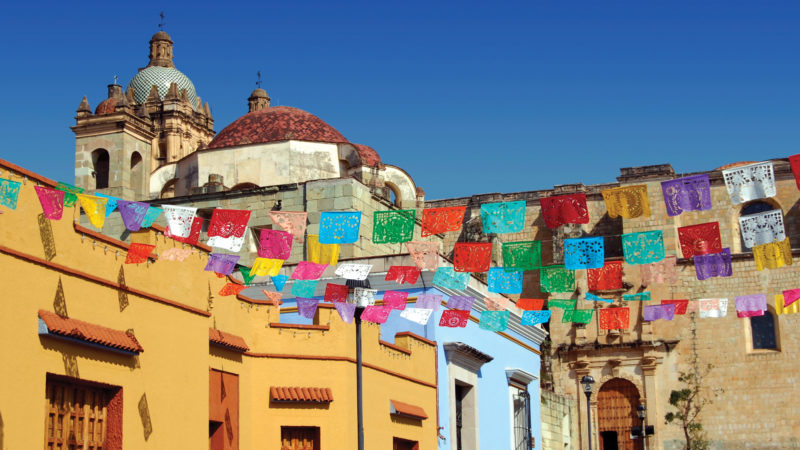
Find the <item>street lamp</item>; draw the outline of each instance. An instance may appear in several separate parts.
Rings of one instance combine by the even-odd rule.
[[[642,441],[643,446],[643,450],[646,450],[647,446],[646,445],[646,428],[645,424],[646,414],[646,409],[645,405],[641,404],[637,406],[637,414],[641,422],[641,432],[640,436]]]
[[[583,386],[585,396],[586,394],[587,404],[587,416],[588,438],[588,446],[589,450],[593,449],[592,448],[591,425],[591,416],[590,399],[592,392],[592,388],[595,381],[592,376],[586,375],[582,377],[580,382]]]
[[[358,450],[364,450],[363,404],[363,391],[362,387],[363,383],[362,374],[362,350],[361,327],[361,316],[367,305],[358,303],[355,298],[353,300],[356,305],[354,313],[354,317],[356,332],[356,364],[357,404],[357,436]],[[372,287],[368,279],[362,280],[348,280],[344,283],[348,286],[348,294],[352,298],[355,287],[366,288]]]

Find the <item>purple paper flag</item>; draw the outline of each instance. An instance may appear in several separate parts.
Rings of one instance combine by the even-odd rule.
[[[675,311],[675,304],[665,304],[661,305],[650,305],[644,306],[644,321],[653,321],[661,319],[664,320],[673,320]]]
[[[132,231],[139,231],[142,225],[142,223],[149,209],[149,205],[145,203],[131,201],[119,200],[117,202],[117,206],[122,218],[124,224],[127,230]]]
[[[224,275],[230,275],[234,269],[240,257],[239,255],[221,254],[213,253],[208,256],[210,257],[204,271],[212,271]]]
[[[713,277],[728,277],[732,275],[731,253],[729,248],[724,248],[721,253],[701,255],[693,255],[695,265],[697,280],[704,280]]]
[[[667,212],[669,216],[675,216],[680,214],[685,211],[699,211],[712,209],[709,178],[707,174],[692,176],[662,182],[662,190]]]
[[[357,305],[349,303],[341,302],[335,302],[334,305],[342,320],[346,323],[352,323],[356,306]]]
[[[465,310],[467,311],[471,310],[473,304],[475,299],[473,297],[465,296],[451,296],[448,300],[446,306],[451,309],[461,310]]]
[[[408,294],[407,292],[391,291],[385,291],[383,298],[383,305],[391,309],[402,310],[406,308]]]
[[[298,310],[299,314],[303,317],[313,319],[316,313],[318,304],[318,300],[314,299],[300,298],[296,298]]]
[[[752,294],[754,295],[739,296],[735,298],[736,308],[738,312],[747,312],[760,311],[762,312],[767,309],[767,305],[766,294]]]
[[[443,295],[427,294],[420,294],[417,299],[416,306],[417,308],[426,309],[431,309],[434,311],[438,311],[440,306],[443,299]]]

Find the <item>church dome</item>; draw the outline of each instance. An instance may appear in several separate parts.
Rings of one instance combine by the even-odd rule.
[[[176,83],[179,92],[186,88],[189,100],[196,109],[197,105],[197,96],[195,88],[191,80],[178,70],[172,67],[150,66],[142,70],[133,77],[128,86],[134,88],[135,100],[139,103],[145,102],[153,85],[157,86],[159,95],[162,100],[167,93],[171,83]]]
[[[110,97],[100,103],[97,107],[95,111],[95,115],[104,115],[111,114],[115,112],[118,98],[114,97]]]
[[[250,112],[241,117],[220,131],[207,147],[211,149],[290,140],[331,143],[349,143],[347,139],[334,128],[316,116],[305,111],[290,106],[277,106],[264,108]]]

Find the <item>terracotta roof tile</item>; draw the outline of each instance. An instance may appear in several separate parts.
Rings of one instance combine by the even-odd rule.
[[[97,107],[95,111],[95,115],[105,115],[114,113],[117,103],[118,99],[114,97],[110,97],[102,101]]]
[[[383,168],[384,166],[382,162],[378,153],[372,148],[368,146],[360,144],[354,144],[350,144],[354,146],[361,160],[362,164],[367,166],[379,168]]]
[[[270,386],[270,397],[272,401],[279,402],[297,402],[324,403],[333,402],[332,392],[330,388],[304,387],[282,387]]]
[[[51,312],[43,310],[39,310],[38,314],[39,318],[43,321],[47,328],[48,333],[80,340],[99,345],[116,349],[137,353],[142,352],[143,349],[134,336],[124,331],[116,330],[75,319],[65,318]]]
[[[394,400],[390,400],[390,405],[391,411],[389,413],[412,418],[421,420],[429,418],[427,415],[421,407],[401,402]]]
[[[211,328],[209,328],[209,335],[210,343],[224,347],[233,350],[244,352],[250,350],[243,338],[235,335]]]

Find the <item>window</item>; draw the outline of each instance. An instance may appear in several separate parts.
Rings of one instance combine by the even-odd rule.
[[[281,426],[281,445],[280,450],[320,450],[320,431],[319,427],[291,427]]]
[[[752,350],[778,350],[776,329],[775,324],[775,318],[770,311],[765,311],[763,316],[750,317],[750,322],[752,342]]]
[[[419,446],[418,441],[414,441],[393,437],[393,450],[419,450]]]
[[[740,217],[743,216],[754,214],[777,209],[774,205],[763,201],[754,201],[743,206],[740,213]],[[751,252],[752,248],[746,246],[744,242],[744,237],[742,236],[740,230],[741,248],[741,252]]]
[[[449,342],[444,344],[448,364],[450,409],[450,441],[454,443],[457,450],[471,450],[477,448],[478,436],[478,373],[483,365],[492,361],[493,357],[484,353],[477,349],[461,342]]]
[[[104,189],[109,187],[109,179],[110,161],[108,152],[104,149],[97,149],[92,152],[93,175],[95,179],[95,189]]]
[[[110,437],[118,438],[122,430],[121,388],[87,383],[71,378],[48,375],[46,383],[45,449],[78,449],[96,450],[109,448],[109,441],[122,441]],[[117,406],[109,409],[109,405]]]
[[[143,159],[140,153],[136,152],[132,153],[130,163],[130,167],[131,187],[137,196],[143,195],[142,189],[144,178],[144,168]]]
[[[531,424],[530,411],[530,396],[525,387],[517,386],[515,383],[511,385],[512,395],[512,408],[513,428],[514,432],[513,437],[513,450],[529,450],[532,446]]]

